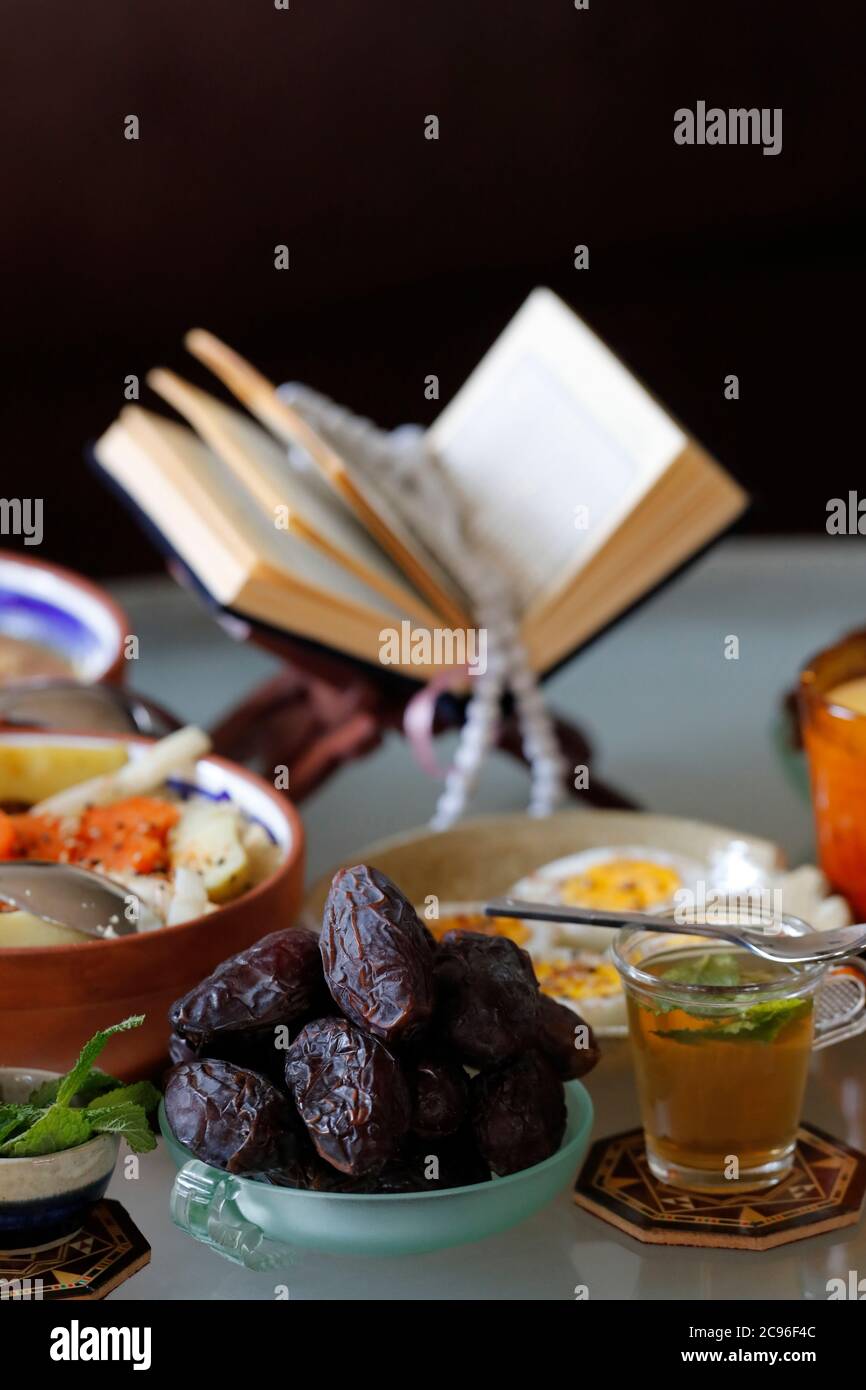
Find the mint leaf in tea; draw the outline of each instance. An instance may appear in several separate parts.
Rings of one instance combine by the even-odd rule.
[[[716,1041],[760,1042],[765,1043],[772,1042],[786,1025],[811,1013],[811,1001],[803,999],[790,999],[767,1002],[755,1005],[744,1013],[727,1021],[699,1028],[695,1027],[684,1029],[667,1028],[658,1035],[664,1039],[692,1045]]]
[[[730,987],[739,985],[742,980],[736,953],[727,951],[701,951],[680,961],[675,961],[656,972],[651,964],[646,967],[652,973],[658,973],[661,979],[674,983],[679,983],[721,987]]]

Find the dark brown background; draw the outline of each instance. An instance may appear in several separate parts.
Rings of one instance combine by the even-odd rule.
[[[294,0],[286,13],[267,0],[43,0],[6,15],[4,40],[3,363],[8,405],[4,494],[46,497],[46,554],[97,575],[156,567],[157,555],[82,463],[82,450],[122,405],[123,376],[161,362],[195,373],[178,346],[183,329],[196,323],[215,329],[276,377],[305,379],[385,423],[432,418],[422,378],[436,371],[446,400],[532,286],[544,281],[564,295],[757,496],[747,527],[772,531],[823,529],[826,501],[861,480],[860,396],[862,308],[866,123],[861,80],[864,31],[860,4],[671,0],[592,0],[584,13],[565,0]],[[774,159],[755,148],[682,148],[673,142],[673,111],[702,99],[710,105],[783,107],[783,151]],[[590,272],[572,269],[572,247],[590,245]],[[741,401],[723,400],[723,377],[740,375]],[[291,270],[273,270],[273,247],[290,246]],[[141,118],[140,142],[122,138],[127,113]],[[442,121],[438,144],[422,138],[429,112]]]

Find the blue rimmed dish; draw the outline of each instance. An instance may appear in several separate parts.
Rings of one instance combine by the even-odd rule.
[[[124,670],[123,646],[128,627],[126,615],[108,594],[72,571],[8,551],[0,551],[0,635],[36,644],[57,655],[69,666],[71,677],[87,684],[103,681],[120,681]]]

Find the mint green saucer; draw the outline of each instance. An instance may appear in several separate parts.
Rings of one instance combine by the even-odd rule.
[[[160,1128],[178,1172],[170,1199],[171,1216],[176,1225],[221,1254],[251,1269],[269,1269],[291,1262],[293,1247],[337,1254],[392,1256],[422,1253],[476,1241],[501,1232],[532,1215],[572,1183],[587,1150],[593,1119],[592,1101],[580,1081],[566,1082],[567,1126],[562,1145],[552,1157],[523,1171],[473,1186],[419,1193],[370,1195],[321,1193],[273,1187],[247,1178],[238,1178],[197,1160],[177,1142],[169,1128],[162,1104],[159,1113]]]

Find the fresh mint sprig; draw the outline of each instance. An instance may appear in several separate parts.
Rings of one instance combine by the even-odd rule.
[[[23,1104],[0,1104],[0,1158],[38,1156],[78,1146],[99,1133],[121,1133],[135,1153],[150,1151],[157,1145],[146,1116],[158,1103],[160,1096],[156,1088],[146,1081],[127,1085],[94,1067],[94,1063],[114,1034],[141,1026],[144,1016],[133,1016],[120,1023],[98,1032],[84,1046],[76,1063],[66,1075],[39,1086]]]
[[[78,1093],[92,1071],[95,1061],[114,1034],[140,1027],[144,1020],[143,1014],[129,1017],[121,1022],[106,1029],[98,1031],[84,1046],[74,1067],[61,1081],[55,1103],[67,1106]]]
[[[98,1133],[117,1133],[122,1135],[131,1149],[136,1152],[147,1152],[156,1148],[156,1140],[149,1126],[145,1109],[140,1105],[130,1102],[124,1102],[102,1107],[96,1106],[90,1107],[84,1112],[93,1130]]]
[[[118,1079],[94,1067],[75,1093],[75,1098],[79,1105],[86,1105],[102,1094],[123,1085]],[[57,1100],[60,1087],[66,1078],[61,1076],[44,1082],[32,1092],[28,1103],[45,1109]]]
[[[0,1104],[0,1144],[37,1120],[41,1112],[38,1106],[28,1103],[10,1103]]]
[[[44,1155],[79,1146],[93,1137],[93,1130],[86,1117],[86,1111],[56,1104],[39,1113],[38,1118],[19,1136],[6,1141],[0,1148],[0,1157],[30,1157]]]

